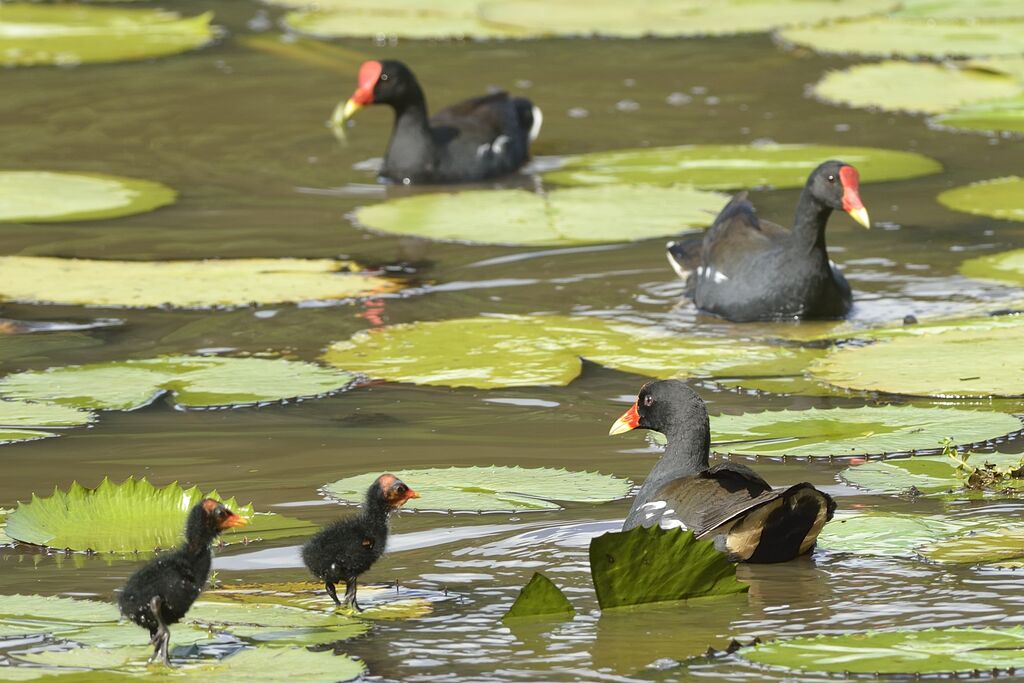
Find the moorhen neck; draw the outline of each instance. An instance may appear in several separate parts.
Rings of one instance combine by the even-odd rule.
[[[870,227],[869,217],[859,195],[859,175],[854,167],[833,159],[822,164],[810,174],[799,200],[792,230],[759,219],[745,192],[736,195],[720,213],[713,224],[702,236],[668,243],[668,259],[673,268],[686,282],[686,294],[692,297],[698,309],[738,322],[760,320],[841,318],[847,314],[852,304],[850,285],[829,258],[825,240],[825,228],[832,211],[840,208],[866,228]]]
[[[527,99],[510,97],[507,92],[499,92],[461,102],[440,111],[429,119],[425,95],[412,71],[402,62],[390,60],[367,61],[360,67],[357,89],[349,100],[335,109],[331,123],[338,129],[362,107],[373,104],[389,104],[395,112],[395,122],[380,174],[383,178],[399,183],[454,183],[478,181],[514,172],[529,159],[529,145],[538,135],[542,120],[541,111]]]
[[[357,600],[357,578],[371,567],[384,553],[389,530],[389,517],[409,500],[421,496],[392,474],[381,474],[367,490],[363,508],[359,514],[336,522],[315,534],[302,548],[302,557],[308,569],[325,584],[326,591],[339,607],[343,604],[337,597],[335,584],[343,581],[346,585],[344,604],[362,612]]]
[[[675,379],[649,382],[642,388],[635,404],[615,422],[610,431],[611,436],[640,427],[660,432],[668,438],[666,450],[642,486],[623,525],[623,531],[639,526],[690,529],[699,538],[713,539],[717,548],[726,553],[735,561],[770,563],[787,561],[812,550],[822,526],[834,516],[835,504],[831,497],[805,482],[786,488],[774,489],[753,470],[741,464],[728,461],[709,467],[710,435],[708,415],[704,401],[683,382]]]
[[[245,525],[247,521],[216,500],[207,498],[192,508],[186,522],[184,543],[176,550],[160,555],[130,577],[119,598],[120,611],[128,619],[149,630],[155,650],[149,662],[159,661],[170,667],[168,651],[170,636],[168,625],[176,623],[186,614],[203,589],[209,576],[212,559],[211,544],[224,529]]]

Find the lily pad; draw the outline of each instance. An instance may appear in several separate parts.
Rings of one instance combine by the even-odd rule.
[[[866,674],[934,674],[1017,668],[1024,666],[1024,628],[986,629],[948,628],[918,631],[897,631],[806,637],[762,643],[739,650],[738,655],[756,663],[803,671]]]
[[[944,563],[995,564],[1017,563],[1024,559],[1024,528],[1001,528],[982,533],[961,536],[922,547],[918,551],[926,558],[933,561]]]
[[[957,476],[955,467],[951,459],[945,456],[920,456],[911,458],[869,462],[847,468],[840,473],[841,478],[849,484],[881,493],[901,493],[913,487],[923,494],[941,495],[962,489],[964,482]],[[1018,463],[1022,456],[997,453],[973,454],[968,461],[975,466],[990,463],[1001,467]],[[1009,488],[1024,492],[1024,480],[1014,480]]]
[[[1024,7],[1016,0],[984,0],[984,2],[975,2],[971,0],[904,0],[898,10],[890,16],[926,19],[958,19],[962,20],[985,19],[1005,19],[1024,18]]]
[[[118,485],[105,478],[94,490],[74,482],[67,492],[55,489],[52,496],[43,499],[33,494],[30,503],[19,503],[17,509],[8,516],[6,534],[21,542],[64,549],[122,553],[169,548],[179,543],[188,511],[204,497],[221,498],[216,491],[204,494],[196,487],[185,489],[175,483],[157,489],[145,479],[128,478]],[[240,506],[233,498],[224,502],[233,511],[252,521],[249,526],[229,530],[219,538],[226,543],[283,538],[309,533],[316,528],[313,524],[270,513],[255,514],[251,505]]]
[[[349,373],[308,363],[278,359],[216,357],[210,356],[167,356],[158,358],[62,367],[18,373],[0,379],[0,395],[20,400],[37,400],[70,407],[103,410],[133,410],[149,405],[164,396],[177,408],[255,405],[289,399],[318,397],[346,389],[353,383],[354,376]]]
[[[171,203],[176,199],[176,192],[167,186],[152,181],[99,174],[78,174],[43,171],[0,171],[0,222],[56,222],[105,219],[146,212]],[[0,7],[0,18],[5,10]]]
[[[936,64],[895,61],[885,61],[880,63],[855,65],[845,70],[830,72],[813,87],[814,94],[825,101],[855,107],[936,114],[957,109],[965,105],[989,100],[1011,98],[1022,94],[1023,86],[1013,77],[987,71]]]
[[[15,302],[138,308],[166,307],[193,308],[229,307],[309,301],[331,301],[391,292],[401,288],[395,280],[357,272],[358,266],[350,262],[327,259],[234,259],[191,261],[110,261],[22,256],[0,256],[0,298]]]
[[[965,106],[935,117],[930,121],[935,125],[959,129],[987,132],[1001,132],[1024,133],[1024,96],[990,101]]]
[[[59,435],[59,429],[88,425],[95,420],[95,413],[67,406],[11,400],[0,400],[0,443],[6,443],[35,440]]]
[[[947,514],[925,515],[874,511],[855,514],[840,514],[824,527],[817,541],[818,547],[832,551],[886,557],[915,557],[931,544],[943,545],[960,533],[997,530],[1006,519],[993,515],[978,515],[958,517]]]
[[[176,54],[201,47],[212,41],[216,34],[211,26],[212,12],[186,18],[165,10],[112,8],[73,4],[5,3],[0,7],[0,66],[70,65],[93,63],[133,61]]]
[[[333,343],[323,357],[327,363],[389,381],[442,386],[486,388],[546,385],[567,386],[582,370],[581,357],[613,369],[661,378],[684,376],[762,376],[800,372],[810,360],[823,353],[819,350],[757,344],[719,338],[672,335],[648,328],[590,317],[536,316],[506,316],[470,318],[403,324],[359,332],[347,341]]]
[[[333,610],[333,603],[327,595],[322,583],[304,582],[270,583],[233,584],[204,592],[204,600],[232,602],[246,604],[275,604],[305,609],[323,610],[329,607]],[[360,619],[381,620],[422,618],[432,612],[431,602],[422,596],[423,591],[404,589],[399,593],[395,588],[375,585],[359,585],[359,600],[364,611],[357,614]]]
[[[954,210],[1006,220],[1024,221],[1024,179],[1013,176],[981,181],[942,192],[938,197],[938,201],[945,206]]]
[[[452,193],[429,193],[390,200],[358,209],[354,217],[361,226],[386,233],[417,236],[437,240],[489,244],[543,246],[635,241],[676,234],[685,229],[709,226],[729,198],[724,194],[683,186],[666,188],[641,185],[571,188],[539,194],[523,190],[477,190]]]
[[[505,38],[528,37],[528,32],[521,28],[481,21],[477,14],[476,1],[451,0],[443,4],[426,0],[402,0],[385,6],[365,0],[326,0],[326,2],[317,2],[315,10],[289,12],[284,19],[285,25],[292,31],[321,38],[372,36],[398,36],[409,39],[482,38]],[[293,5],[297,3],[281,3]]]
[[[393,471],[395,475],[421,493],[423,498],[409,500],[404,507],[408,509],[431,511],[528,511],[561,509],[554,501],[574,502],[595,504],[623,498],[629,494],[632,484],[629,480],[593,472],[568,471],[563,469],[490,466],[486,467],[456,467]],[[330,497],[344,503],[356,504],[362,501],[370,484],[379,476],[379,471],[346,478],[326,485],[322,490]]]
[[[56,596],[24,595],[0,595],[0,621],[8,623],[15,621],[28,621],[51,622],[55,628],[76,628],[96,624],[116,622],[119,618],[118,609],[113,604],[90,600],[85,600]]]
[[[513,604],[504,616],[503,620],[535,617],[550,618],[573,618],[575,610],[571,603],[552,581],[539,572],[535,572],[531,579],[519,594]]]
[[[591,540],[589,552],[591,572],[599,603],[602,609],[650,603],[673,601],[716,595],[723,595],[747,591],[750,587],[736,579],[736,567],[725,554],[715,549],[713,541],[695,539],[693,532],[677,528],[668,530],[655,527],[637,527],[628,531],[606,533]]]
[[[970,259],[961,264],[960,271],[964,276],[987,280],[991,280],[1018,286],[1024,286],[1024,248],[1011,251]]]
[[[724,190],[768,186],[775,188],[803,188],[809,174],[823,159],[838,158],[857,167],[862,182],[878,182],[911,178],[942,172],[942,166],[937,161],[916,153],[874,148],[791,144],[793,145],[766,144],[762,145],[697,145],[646,148],[592,153],[567,157],[557,169],[543,175],[547,180],[566,185],[587,185],[621,183],[641,183],[655,185],[690,184],[699,188]]]

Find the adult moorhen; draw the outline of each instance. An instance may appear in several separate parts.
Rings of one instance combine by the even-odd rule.
[[[315,534],[302,548],[302,557],[308,569],[325,584],[326,591],[339,607],[343,604],[337,597],[335,584],[344,581],[346,585],[344,604],[362,612],[357,600],[357,578],[371,567],[384,553],[389,530],[388,526],[390,515],[409,500],[421,496],[392,474],[381,474],[367,490],[363,509],[359,514],[336,522]]]
[[[825,228],[833,209],[843,209],[865,228],[870,228],[869,216],[859,195],[859,173],[854,167],[832,159],[823,163],[811,173],[799,200],[792,230],[759,219],[745,192],[737,194],[720,213],[710,228],[700,237],[668,243],[668,259],[673,268],[686,282],[686,294],[692,297],[698,309],[738,322],[795,318],[842,318],[851,308],[852,298],[850,285],[829,258],[825,241]]]
[[[788,561],[811,550],[824,524],[832,518],[835,508],[833,499],[806,482],[775,490],[754,471],[744,465],[728,461],[709,467],[710,434],[708,414],[703,400],[683,382],[674,379],[649,382],[641,389],[636,402],[612,426],[609,434],[614,435],[640,427],[660,432],[669,439],[666,450],[643,484],[623,525],[623,531],[639,526],[682,527],[693,531],[697,538],[713,538],[718,549],[729,554],[734,561],[769,563]]]
[[[245,525],[247,521],[214,499],[206,498],[193,507],[188,515],[185,528],[185,542],[177,550],[160,555],[130,577],[119,598],[120,611],[126,618],[149,630],[154,649],[150,662],[158,660],[169,667],[168,649],[170,638],[168,625],[176,623],[185,615],[204,588],[210,572],[212,557],[210,545],[224,529]]]
[[[388,104],[395,110],[395,122],[380,174],[384,178],[400,183],[453,183],[478,181],[514,172],[529,159],[529,145],[538,135],[542,121],[541,111],[526,98],[512,97],[503,91],[461,102],[438,112],[429,119],[424,94],[413,72],[402,62],[390,60],[366,61],[360,68],[357,89],[350,99],[336,108],[332,118],[333,126],[340,127],[362,107],[372,104]]]

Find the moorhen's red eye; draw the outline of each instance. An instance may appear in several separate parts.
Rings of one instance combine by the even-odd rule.
[[[646,407],[650,407],[654,402],[654,397],[649,394],[644,397],[643,402],[644,406]]]
[[[829,183],[834,183],[835,181],[835,176],[831,174],[827,176],[827,179]]]

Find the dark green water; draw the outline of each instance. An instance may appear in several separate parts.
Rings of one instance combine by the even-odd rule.
[[[273,350],[312,360],[329,344],[367,327],[375,314],[387,324],[490,313],[589,313],[680,329],[699,325],[737,331],[678,305],[681,288],[664,260],[662,239],[568,252],[419,242],[363,232],[345,218],[357,206],[410,190],[377,185],[372,172],[352,167],[383,152],[391,122],[385,110],[364,110],[343,149],[322,125],[338,100],[352,93],[357,60],[332,72],[247,49],[230,38],[203,51],[147,63],[56,69],[7,70],[0,74],[3,168],[109,172],[160,180],[182,192],[178,204],[149,214],[104,222],[3,226],[0,253],[134,259],[349,256],[367,264],[415,262],[413,294],[342,306],[219,312],[116,311],[46,306],[5,305],[5,316],[26,320],[120,317],[125,325],[101,331],[39,335],[5,342],[1,371],[224,348],[245,352]],[[601,616],[592,592],[585,556],[589,535],[624,517],[629,501],[517,516],[404,514],[394,521],[394,550],[365,578],[457,593],[422,621],[378,623],[372,632],[339,648],[366,660],[372,677],[401,681],[674,679],[785,680],[729,656],[683,669],[663,666],[730,639],[848,632],[874,628],[1014,624],[1024,620],[1020,573],[819,552],[781,566],[741,566],[739,576],[752,585],[749,595]],[[829,227],[830,249],[856,290],[858,320],[885,320],[958,310],[1011,298],[1020,292],[967,280],[955,273],[964,257],[1024,246],[1022,226],[948,211],[933,199],[943,188],[1020,171],[1021,141],[930,131],[919,118],[836,108],[805,98],[804,87],[844,60],[779,49],[765,35],[731,39],[493,43],[340,43],[361,56],[400,58],[414,67],[433,104],[441,105],[500,85],[530,97],[545,110],[544,129],[534,151],[541,156],[619,148],[690,143],[798,142],[888,147],[922,152],[942,162],[946,172],[917,180],[864,186],[861,194],[879,229],[866,232],[841,215]],[[335,518],[341,509],[321,501],[316,489],[327,482],[362,472],[457,464],[548,466],[597,470],[642,480],[657,455],[638,434],[611,439],[604,434],[644,379],[590,365],[570,387],[480,391],[379,384],[323,400],[255,409],[180,413],[160,403],[130,414],[108,413],[97,426],[45,441],[2,448],[0,507],[71,484],[144,475],[156,483],[192,483],[319,523]],[[85,594],[110,600],[136,562],[0,550],[0,593]],[[582,609],[574,622],[511,631],[497,620],[536,569],[546,571]],[[869,496],[835,481],[842,463],[758,462],[756,467],[775,485],[809,480],[837,497],[841,507],[940,512],[940,504]],[[222,581],[303,578],[293,541],[224,551],[217,560]],[[860,404],[856,399],[754,396],[709,385],[699,387],[713,411]],[[236,36],[262,8],[247,1],[177,2],[186,14],[210,8]],[[762,216],[786,223],[797,199],[797,190],[753,193]],[[674,107],[665,100],[676,91],[692,95],[691,103]],[[1024,450],[1020,438],[997,446],[1008,453]],[[484,537],[457,539],[473,528]],[[504,182],[531,186],[529,176]]]

